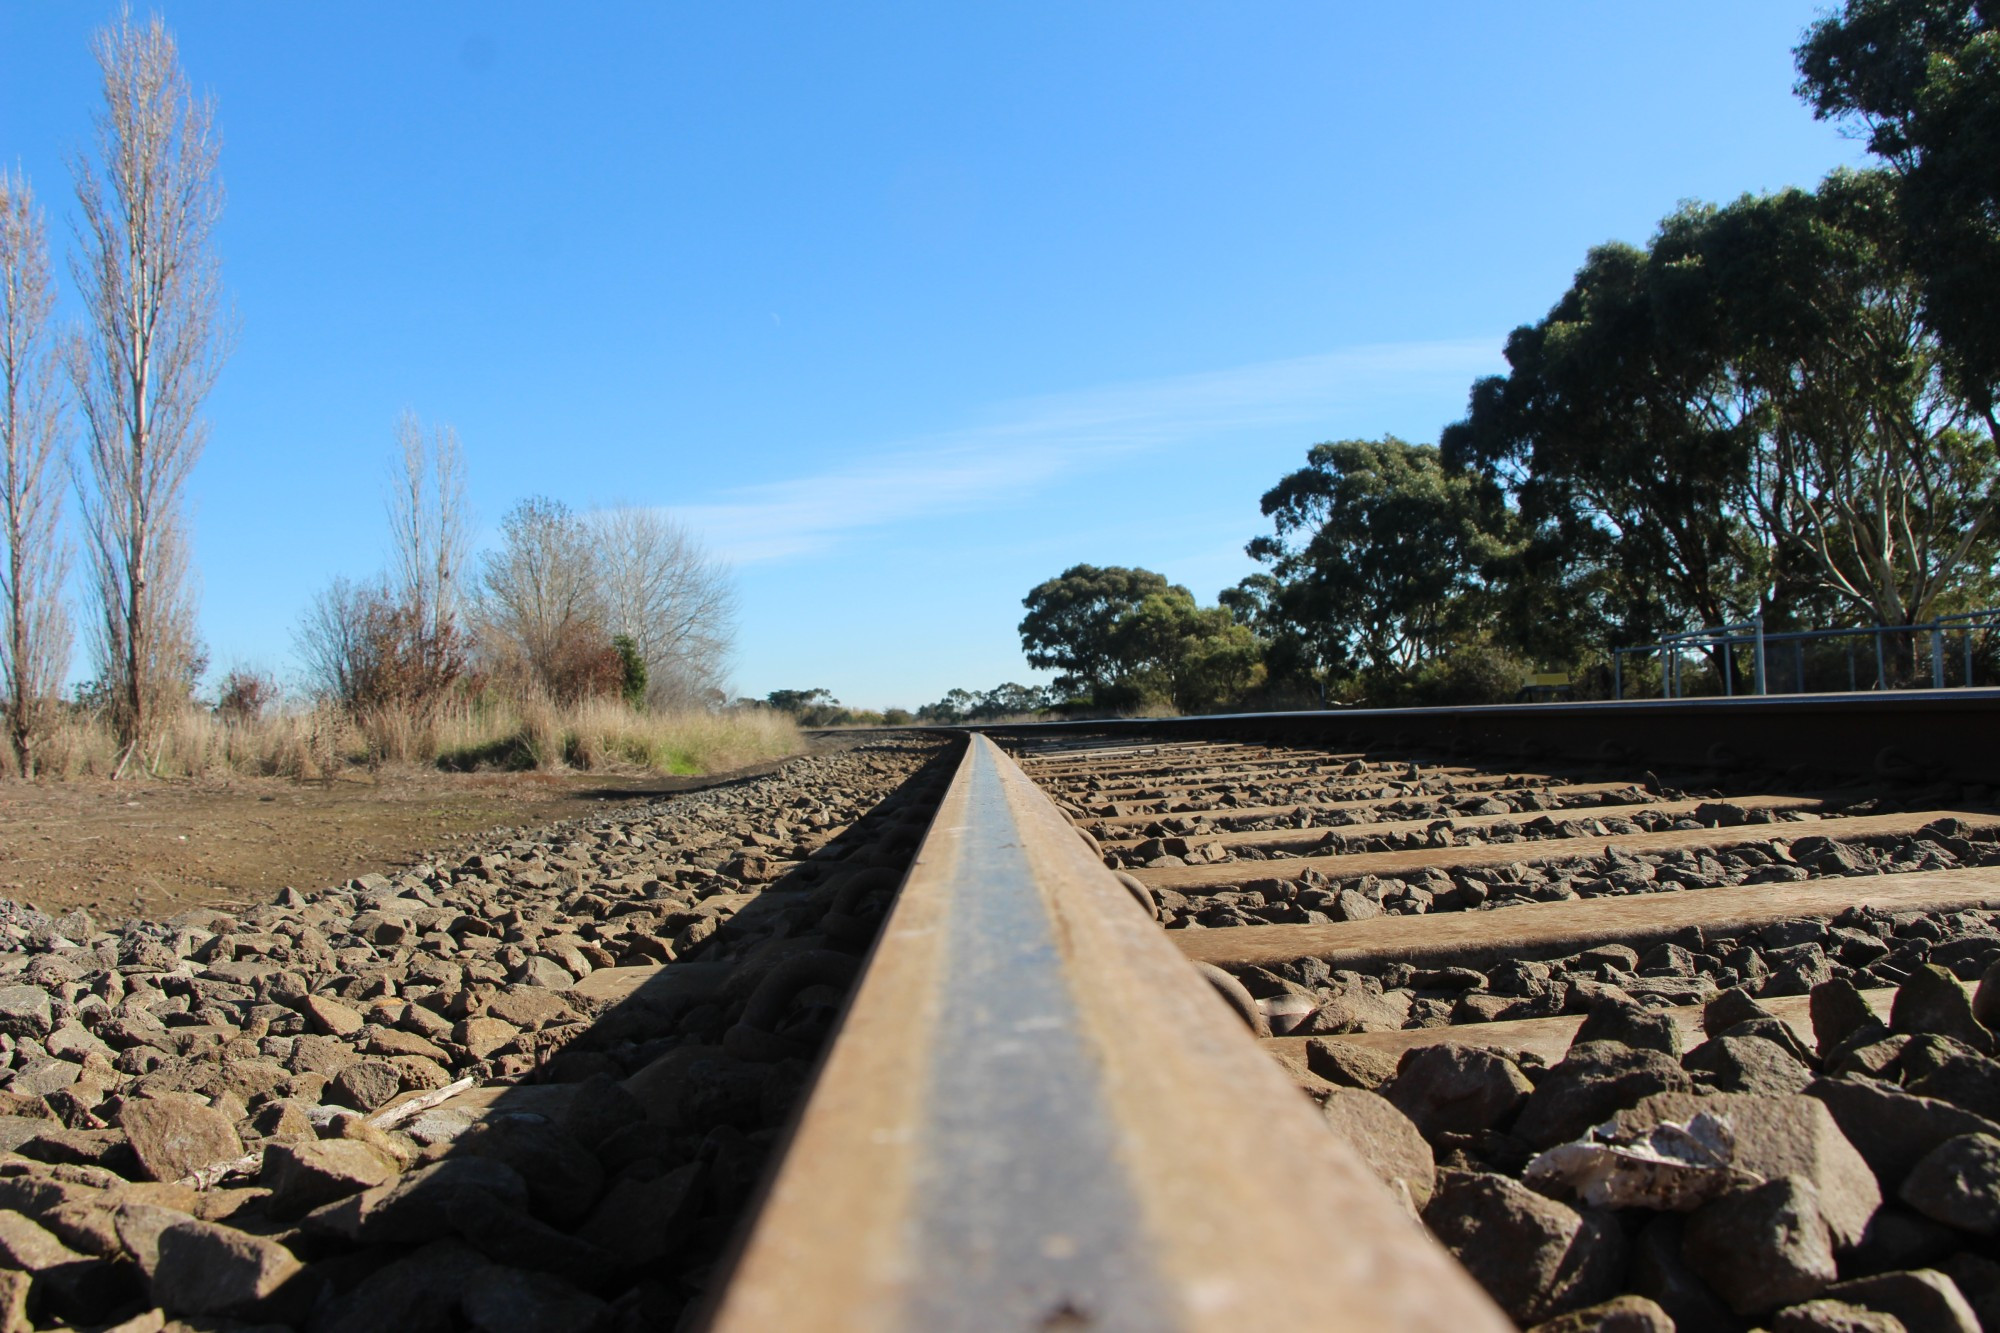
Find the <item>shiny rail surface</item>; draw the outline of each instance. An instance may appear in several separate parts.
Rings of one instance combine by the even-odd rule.
[[[1509,1322],[1322,1120],[1055,806],[990,739],[974,736],[903,888],[712,1316],[712,1329],[1030,1330],[1319,1329],[1500,1330]]]

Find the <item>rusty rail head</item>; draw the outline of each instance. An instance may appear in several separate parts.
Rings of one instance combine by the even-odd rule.
[[[994,744],[975,735],[901,893],[709,1326],[732,1333],[778,1329],[961,1330],[1392,1329],[1473,1331],[1511,1327],[1473,1282],[1409,1219],[1081,841],[1066,820]]]

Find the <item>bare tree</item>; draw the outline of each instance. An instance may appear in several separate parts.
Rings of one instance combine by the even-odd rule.
[[[503,546],[486,557],[480,614],[482,644],[501,669],[517,669],[534,686],[560,700],[615,687],[620,677],[619,658],[611,645],[599,583],[599,573],[588,526],[563,503],[541,496],[521,501],[502,521]]]
[[[85,330],[69,348],[69,368],[86,429],[84,506],[91,570],[101,612],[97,648],[128,762],[162,706],[184,694],[198,668],[193,586],[188,576],[182,489],[206,439],[199,412],[232,340],[220,317],[220,271],[212,236],[223,205],[212,100],[194,98],[179,67],[175,42],[157,16],[142,30],[126,15],[93,39],[106,105],[96,120],[97,161],[72,160],[80,219],[72,271],[84,306]]]
[[[371,588],[337,576],[332,583],[313,597],[294,632],[294,642],[311,693],[351,707],[358,694],[368,625],[376,592]]]
[[[438,427],[427,437],[416,414],[405,411],[396,425],[403,467],[392,483],[388,505],[393,549],[392,582],[414,639],[408,650],[426,677],[448,685],[463,669],[462,584],[468,539],[463,458],[456,432],[451,426]]]
[[[65,432],[51,314],[53,301],[45,229],[27,180],[0,170],[0,558],[0,602],[7,618],[0,642],[0,686],[5,692],[8,737],[23,777],[35,774],[35,744],[44,730],[46,710],[59,689],[70,651],[70,628],[61,595],[69,555],[59,536]]]
[[[596,511],[590,519],[599,570],[600,593],[609,631],[632,638],[647,669],[649,700],[657,706],[687,706],[720,681],[733,640],[735,599],[726,567],[709,557],[692,535],[660,510],[645,508],[619,508]]]

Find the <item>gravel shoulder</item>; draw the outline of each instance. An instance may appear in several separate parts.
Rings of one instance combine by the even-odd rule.
[[[166,916],[195,907],[236,908],[267,900],[285,887],[308,889],[368,873],[391,872],[509,833],[614,811],[648,800],[734,782],[776,768],[768,763],[736,772],[685,778],[595,772],[452,774],[407,767],[320,784],[279,778],[176,781],[85,779],[60,783],[0,782],[0,898],[31,904],[56,916],[79,907],[100,920]],[[814,754],[842,747],[842,740],[816,740]]]
[[[0,901],[0,1328],[181,1328],[666,1331],[706,1292],[948,777],[952,746],[933,737],[882,737],[827,745],[756,777],[485,838],[471,849],[328,885],[283,889],[242,910],[193,907],[163,918],[98,920]]]

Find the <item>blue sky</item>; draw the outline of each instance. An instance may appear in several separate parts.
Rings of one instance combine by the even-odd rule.
[[[1026,589],[1077,561],[1157,568],[1207,600],[1252,569],[1241,547],[1262,528],[1257,499],[1318,440],[1389,433],[1433,441],[1514,326],[1544,313],[1592,243],[1644,239],[1676,202],[1807,183],[1864,154],[1792,98],[1789,49],[1819,6],[1788,1],[1578,3],[857,5],[165,4],[190,80],[217,97],[229,205],[219,244],[241,340],[209,403],[210,444],[191,485],[205,633],[214,661],[292,673],[291,627],[317,587],[380,568],[386,548],[382,490],[401,409],[459,428],[483,535],[524,495],[671,509],[734,563],[742,610],[734,683],[744,693],[823,685],[851,704],[917,706],[951,689],[1030,679],[1015,631]],[[97,92],[87,36],[116,6],[0,0],[0,157],[30,174],[61,242],[71,213],[66,154],[86,144]]]

